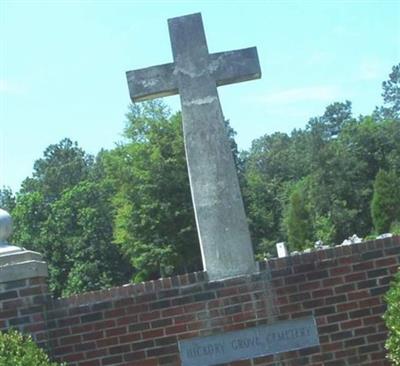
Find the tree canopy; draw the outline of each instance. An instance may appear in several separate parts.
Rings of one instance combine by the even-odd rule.
[[[94,157],[88,154],[75,142],[65,139],[48,147],[34,165],[32,175],[23,181],[21,190],[14,195],[7,187],[0,190],[0,205],[11,213],[15,222],[14,243],[43,253],[49,264],[50,287],[56,296],[107,287],[130,281],[139,281],[202,269],[200,251],[186,165],[180,112],[173,115],[161,101],[130,105],[127,115],[123,141],[110,150],[102,150]],[[279,132],[264,135],[253,141],[251,148],[239,153],[234,139],[235,133],[227,121],[226,126],[237,168],[256,256],[260,259],[274,255],[276,242],[287,241],[291,250],[301,250],[311,247],[318,239],[329,245],[339,244],[353,234],[364,237],[389,231],[400,231],[400,173],[399,64],[393,67],[388,80],[383,83],[383,104],[367,116],[353,117],[351,101],[335,102],[327,106],[323,114],[309,119],[304,128],[287,133]]]

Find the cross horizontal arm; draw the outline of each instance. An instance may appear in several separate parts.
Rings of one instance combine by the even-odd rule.
[[[261,78],[261,72],[256,47],[249,48],[225,52],[216,53],[209,55],[209,60],[208,71],[215,81],[217,86],[220,86],[250,80]],[[178,94],[178,87],[174,72],[175,67],[174,63],[160,65],[126,72],[131,100],[137,102],[162,97]]]
[[[143,101],[160,97],[174,95],[178,93],[178,86],[173,74],[174,68],[174,63],[170,63],[141,69],[126,72],[131,100],[135,102]]]
[[[261,71],[256,47],[249,48],[225,52],[215,53],[210,55],[209,68],[210,73],[218,86],[230,84],[250,80],[261,78]]]

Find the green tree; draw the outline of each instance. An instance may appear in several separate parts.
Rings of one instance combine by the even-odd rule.
[[[312,245],[312,225],[310,213],[307,204],[308,201],[305,182],[299,181],[294,188],[291,194],[290,193],[289,203],[284,220],[284,225],[286,226],[289,248],[292,250],[304,250]]]
[[[4,209],[5,210],[11,214],[15,206],[15,197],[12,192],[11,189],[3,187],[5,188],[1,189],[0,190],[0,208]]]
[[[73,293],[108,287],[128,281],[132,273],[130,264],[121,254],[118,247],[113,244],[113,224],[115,213],[112,202],[115,192],[114,188],[106,178],[103,170],[102,151],[96,162],[79,147],[68,139],[64,139],[59,143],[48,147],[44,153],[44,157],[35,162],[33,177],[25,179],[22,190],[17,196],[16,205],[12,213],[15,225],[13,242],[26,248],[42,253],[49,266],[49,286],[55,296],[66,295]]]
[[[11,330],[6,333],[4,332],[0,332],[0,365],[5,366],[56,366],[60,364],[52,362],[43,350],[37,346],[30,336],[25,336],[14,330]]]
[[[393,66],[392,71],[389,75],[389,79],[383,82],[382,85],[383,93],[382,91],[383,102],[383,106],[375,108],[373,115],[375,119],[380,120],[400,120],[400,63]]]
[[[272,135],[266,135],[254,141],[250,150],[247,154],[242,154],[243,160],[243,171],[242,188],[245,206],[249,221],[249,225],[255,252],[258,258],[261,259],[274,253],[275,249],[275,243],[282,240],[280,224],[286,195],[287,182],[293,179],[299,175],[298,166],[294,161],[295,156],[291,153],[291,138],[286,134],[280,133],[276,133]]]
[[[400,270],[391,285],[390,289],[386,295],[385,299],[387,303],[387,310],[384,316],[385,322],[387,327],[389,331],[389,335],[386,343],[386,347],[388,351],[388,359],[392,362],[394,366],[400,366]]]
[[[51,202],[57,199],[65,189],[71,188],[83,180],[87,179],[91,168],[93,164],[93,157],[85,153],[82,149],[78,147],[77,143],[65,138],[58,143],[51,145],[44,150],[44,157],[35,161],[33,176],[24,180],[22,184],[21,193],[25,193],[38,192],[42,193],[46,202]]]
[[[115,241],[130,260],[137,272],[135,277],[136,281],[177,273],[188,272],[200,269],[201,265],[199,245],[196,230],[185,158],[180,114],[171,115],[163,103],[156,101],[131,106],[125,131],[126,142],[104,156],[104,160],[107,173],[117,191],[114,201],[116,210],[115,231]]]
[[[323,124],[326,135],[331,138],[337,136],[340,132],[343,126],[347,121],[351,120],[352,112],[352,105],[350,101],[346,100],[345,102],[336,102],[327,106],[325,111],[323,115],[319,120]]]
[[[64,192],[58,201],[53,203],[42,231],[44,254],[49,261],[50,287],[53,293],[65,295],[109,287],[129,281],[131,270],[129,263],[123,258],[117,246],[112,243],[113,237],[113,227],[114,213],[111,202],[113,195],[113,188],[105,181],[96,182],[82,181],[74,187]]]
[[[42,238],[42,231],[48,216],[50,207],[46,203],[42,193],[38,192],[30,192],[32,193],[20,194],[17,198],[15,207],[12,213],[14,224],[14,232],[12,238],[12,242],[19,246],[32,250],[45,253]]]
[[[377,233],[384,233],[389,231],[392,224],[397,221],[400,222],[400,177],[393,171],[387,172],[381,169],[376,176],[374,184],[374,193],[371,205],[371,209],[374,226]]]
[[[359,236],[369,235],[373,227],[370,207],[373,193],[373,181],[379,169],[400,171],[400,122],[395,120],[377,120],[371,117],[360,117],[356,119],[351,117],[351,102],[329,104],[322,116],[312,118],[304,130],[294,130],[290,135],[279,133],[264,136],[254,141],[250,150],[242,155],[244,163],[242,184],[246,209],[249,218],[250,228],[256,253],[262,256],[267,252],[272,253],[276,242],[288,239],[287,227],[283,222],[285,215],[284,207],[289,207],[289,199],[294,185],[299,181],[306,180],[307,207],[312,230],[307,242],[320,239],[329,244],[339,243],[356,232]]]
[[[384,101],[383,114],[386,119],[393,119],[400,120],[400,63],[392,67],[392,71],[389,75],[389,79],[382,84],[383,90],[382,96]]]

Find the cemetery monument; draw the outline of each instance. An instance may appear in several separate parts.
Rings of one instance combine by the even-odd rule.
[[[127,76],[131,99],[135,102],[179,93],[181,102],[185,148],[193,203],[194,207],[204,269],[211,281],[255,272],[256,268],[251,241],[236,171],[217,91],[217,86],[260,78],[261,74],[256,48],[209,54],[201,16],[198,12],[190,15],[169,19],[168,23],[174,62],[162,65],[127,72]]]

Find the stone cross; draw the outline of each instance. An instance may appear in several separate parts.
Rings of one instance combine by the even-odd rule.
[[[181,101],[184,139],[189,176],[204,269],[207,273],[210,280],[214,280],[256,272],[255,261],[236,171],[217,91],[217,86],[259,78],[261,74],[256,47],[233,51],[209,54],[202,22],[201,13],[168,19],[174,62],[157,66],[127,72],[127,76],[131,99],[135,102],[179,93]]]

